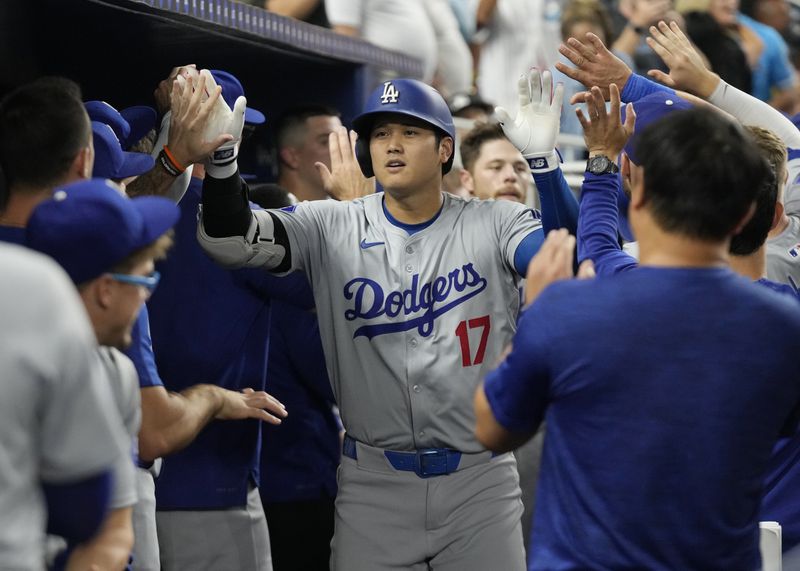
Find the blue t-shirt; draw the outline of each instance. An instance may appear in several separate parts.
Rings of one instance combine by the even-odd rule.
[[[532,432],[544,418],[547,428],[529,555],[529,569],[700,569],[753,570],[759,565],[758,507],[770,452],[782,430],[788,431],[800,394],[796,356],[800,350],[800,310],[795,302],[723,269],[676,269],[641,267],[618,275],[558,283],[548,288],[523,315],[509,357],[485,380],[486,395],[496,419],[509,431]]]
[[[5,242],[25,246],[26,244],[26,232],[25,228],[18,227],[14,226],[0,225],[0,242]]]
[[[790,61],[786,42],[776,30],[743,14],[738,14],[738,20],[740,24],[748,27],[757,34],[764,44],[762,51],[756,66],[752,71],[752,95],[764,101],[769,101],[772,96],[771,92],[773,88],[788,89],[795,84],[795,73]]]
[[[269,371],[266,390],[281,401],[287,408],[289,415],[279,426],[264,423],[262,428],[261,479],[260,495],[264,502],[292,502],[334,498],[336,494],[336,471],[340,458],[339,424],[332,410],[334,398],[327,372],[316,314],[276,300],[273,304],[270,338]]]
[[[281,281],[262,270],[225,270],[213,262],[202,250],[196,240],[197,217],[202,181],[194,179],[180,204],[181,216],[175,228],[175,245],[164,261],[156,264],[163,278],[148,303],[152,336],[158,368],[167,390],[179,391],[200,383],[214,384],[236,391],[246,388],[263,391],[267,374],[268,342],[270,323],[270,284]],[[253,419],[238,421],[212,421],[188,447],[165,458],[156,486],[157,507],[161,510],[196,509],[218,509],[246,505],[249,482],[259,482],[260,421]]]

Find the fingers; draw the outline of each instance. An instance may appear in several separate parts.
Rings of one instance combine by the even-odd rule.
[[[588,100],[591,95],[588,91],[582,91],[574,94],[570,99],[569,104],[574,105],[584,103]]]
[[[558,82],[556,85],[551,105],[551,109],[556,113],[554,114],[560,115],[563,104],[564,83]]]
[[[345,128],[343,127],[338,127],[330,132],[328,138],[328,144],[331,167],[331,172],[337,172],[340,170],[342,162],[339,140],[339,136],[337,130]]]
[[[545,90],[545,79],[542,73],[538,69],[534,67],[529,72],[530,97],[530,101],[535,107],[539,107],[545,96],[546,92],[549,97],[552,82],[552,78],[550,78],[550,84]]]
[[[579,69],[571,67],[559,61],[555,65],[556,69],[568,77],[580,83],[584,83],[583,79],[585,77],[584,73]],[[570,61],[575,62],[565,53],[569,50],[563,45],[559,48],[560,53],[564,54]]]
[[[351,154],[350,159],[356,161],[356,144],[358,139],[358,135],[354,130],[350,130],[349,134],[351,150]]]
[[[609,87],[610,97],[610,106],[609,115],[613,118],[620,118],[620,94],[617,85],[612,83]]]
[[[664,46],[662,42],[666,43],[663,36],[655,36],[651,37],[647,37],[645,40],[647,44],[667,65],[671,70],[674,66],[674,61],[672,52],[668,48]],[[655,28],[651,28],[653,31]]]
[[[586,62],[590,62],[592,63],[597,61],[597,52],[594,46],[585,44],[577,39],[572,37],[567,40],[570,47],[578,53]],[[590,36],[594,35],[587,33],[586,38],[591,42]]]
[[[660,70],[655,69],[647,71],[647,75],[657,81],[669,87],[676,87],[676,83],[671,77]]]
[[[657,26],[650,26],[652,34],[652,28],[657,28],[657,30],[673,44],[677,46],[681,45],[680,39],[667,23],[662,20],[657,23]]]
[[[529,105],[531,101],[531,89],[528,74],[521,74],[517,81],[518,103],[518,108],[521,109],[525,106]]]
[[[315,162],[315,166],[319,173],[323,184],[323,188],[329,193],[333,186],[333,176],[331,172],[325,164],[321,162]]]
[[[590,32],[587,32],[586,37],[591,46],[595,53],[599,56],[610,55],[611,53],[607,48],[601,39],[596,35]]]
[[[636,116],[634,108],[632,103],[628,103],[626,106],[626,117],[625,122],[623,126],[628,136],[632,135],[634,131],[635,126]]]

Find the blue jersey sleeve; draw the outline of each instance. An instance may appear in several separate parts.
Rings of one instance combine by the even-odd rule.
[[[494,370],[487,375],[484,385],[484,390],[493,414],[498,423],[510,432],[527,433],[535,432],[542,420],[549,400],[549,380],[546,362],[547,349],[541,333],[547,330],[547,324],[541,313],[541,305],[536,301],[520,318],[519,327],[513,341],[513,348],[504,361]]]
[[[632,269],[638,266],[637,260],[623,251],[620,246],[617,233],[618,213],[617,194],[620,183],[619,175],[597,175],[586,173],[583,185],[577,236],[578,262],[590,259],[594,262],[596,273],[600,275],[614,274]]]
[[[99,529],[104,520],[111,498],[113,479],[111,471],[106,471],[94,476],[68,484],[43,484],[42,488],[48,512],[48,533],[64,537],[68,543],[80,543],[92,537]]]
[[[634,102],[648,95],[658,92],[664,92],[676,96],[676,92],[672,89],[642,76],[633,73],[629,78],[622,90],[620,97],[622,102]]]
[[[163,382],[158,373],[155,361],[150,333],[149,318],[147,307],[143,305],[141,310],[132,330],[132,345],[124,352],[133,362],[137,372],[139,379],[140,388],[144,388],[156,386],[163,386]]]
[[[533,176],[539,196],[541,205],[542,223],[545,237],[550,230],[565,228],[574,235],[577,230],[579,207],[576,199],[564,177],[561,167],[545,173],[534,173]]]

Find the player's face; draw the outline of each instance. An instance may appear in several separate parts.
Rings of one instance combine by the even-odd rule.
[[[508,140],[498,139],[484,143],[469,175],[464,179],[465,185],[475,196],[481,199],[502,199],[524,203],[529,189],[532,187],[530,169],[520,152]]]
[[[433,130],[415,122],[394,122],[389,120],[376,123],[371,133],[370,142],[370,151],[373,167],[377,180],[388,191],[398,191],[404,193],[411,193],[428,188],[435,188],[437,192],[441,189],[442,171],[442,164],[449,156],[448,147],[451,143],[449,138],[444,139],[437,144],[437,137]]]
[[[131,332],[143,304],[149,296],[149,291],[143,286],[113,280],[114,291],[109,313],[108,339],[103,340],[102,344],[112,346],[118,349],[123,350],[130,346],[132,341]],[[154,264],[152,260],[143,261],[125,274],[136,276],[149,276],[154,270]]]
[[[303,145],[298,149],[299,163],[299,169],[304,179],[322,188],[322,181],[315,165],[316,162],[320,162],[331,168],[328,135],[341,125],[340,118],[333,116],[321,115],[309,117],[306,121],[306,134]]]

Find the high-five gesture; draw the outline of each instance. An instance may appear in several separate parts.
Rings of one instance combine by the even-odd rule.
[[[635,121],[635,114],[632,103],[627,103],[625,124],[621,123],[620,110],[620,96],[618,88],[612,83],[609,87],[610,99],[610,108],[607,113],[605,101],[600,88],[592,87],[586,100],[587,107],[590,117],[586,117],[581,109],[576,109],[576,113],[584,131],[584,138],[590,156],[604,155],[612,160],[616,158],[624,147],[633,132]]]
[[[348,131],[346,127],[339,126],[329,134],[329,148],[331,165],[330,170],[323,162],[316,162],[315,166],[319,172],[326,192],[332,197],[339,200],[351,200],[362,197],[375,192],[375,177],[365,178],[357,161],[355,153],[355,148],[357,137],[355,131]]]
[[[496,113],[505,134],[512,143],[517,147],[528,162],[532,171],[538,173],[548,172],[558,168],[558,157],[555,151],[555,145],[560,125],[560,116],[563,99],[563,84],[557,84],[553,93],[552,74],[546,70],[540,74],[539,70],[534,68],[526,75],[521,75],[518,81],[519,110],[513,119],[503,107],[496,107]]]
[[[597,86],[605,98],[609,98],[609,86],[614,83],[622,89],[632,74],[632,70],[621,60],[607,49],[599,37],[592,33],[587,33],[583,42],[575,38],[569,38],[565,44],[561,44],[559,51],[576,67],[572,68],[560,62],[556,62],[556,68],[567,76],[583,84],[587,89]],[[570,101],[571,104],[583,102],[588,95],[585,91],[574,95]]]
[[[654,79],[670,87],[688,92],[706,99],[713,93],[720,80],[718,75],[707,69],[702,57],[675,22],[669,24],[661,21],[655,26],[650,26],[651,37],[646,38],[647,43],[661,58],[669,68],[669,75],[655,69],[648,71],[648,75]]]

